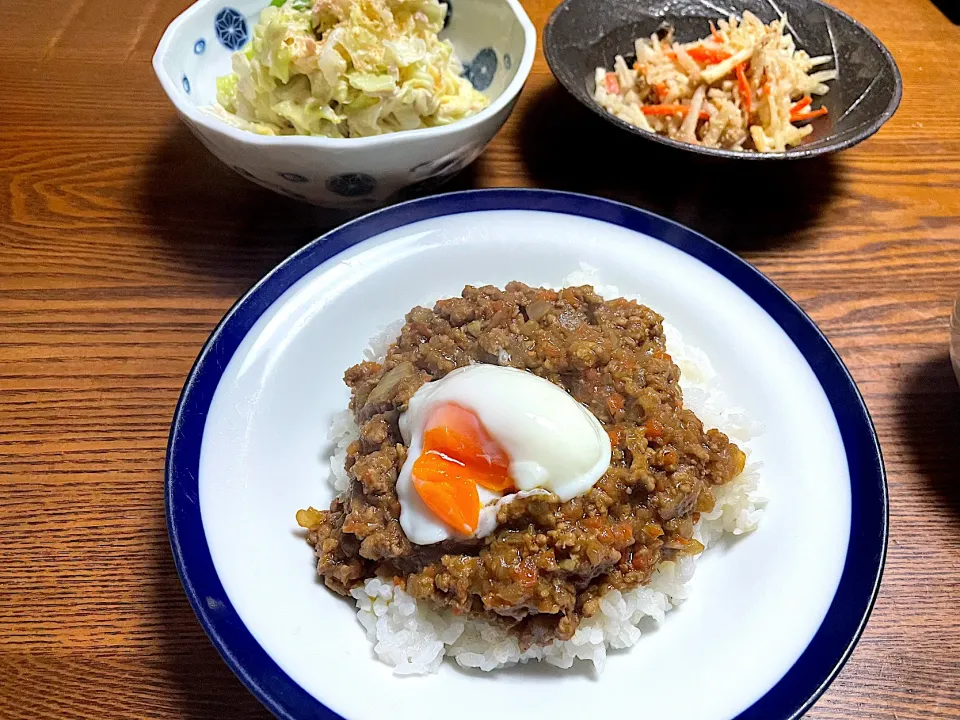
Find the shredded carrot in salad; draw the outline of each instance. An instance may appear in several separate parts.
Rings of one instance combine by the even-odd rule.
[[[748,118],[752,111],[751,89],[744,68],[744,63],[739,63],[735,69],[742,106]]]
[[[615,116],[645,130],[675,139],[708,147],[747,151],[782,152],[799,143],[815,129],[808,121],[828,115],[826,107],[811,108],[815,97],[828,93],[828,82],[837,78],[835,69],[815,69],[836,61],[833,56],[810,57],[785,30],[786,17],[766,24],[747,10],[740,19],[734,17],[709,24],[710,36],[684,45],[674,40],[673,31],[635,41],[636,60],[629,65],[621,54],[615,58],[612,70],[597,68],[594,100]]]
[[[791,107],[791,114],[795,114],[801,112],[812,103],[812,97],[808,95],[796,103]]]
[[[826,107],[822,107],[810,112],[794,114],[791,115],[791,122],[795,122],[804,121],[827,115],[828,111]]]
[[[642,108],[642,112],[646,115],[651,116],[660,116],[685,115],[690,112],[692,106],[679,104],[673,105],[660,105],[646,106]],[[704,111],[699,113],[699,118],[705,120],[709,118],[709,114]]]
[[[723,43],[723,39],[713,22],[711,21],[709,25],[711,32],[711,36],[713,40],[719,43]]]

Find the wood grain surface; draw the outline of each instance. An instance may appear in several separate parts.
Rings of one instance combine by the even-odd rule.
[[[151,69],[150,58],[164,28],[187,4],[186,0],[33,0],[0,4],[0,500],[0,718],[267,718],[267,713],[223,664],[193,616],[172,563],[163,516],[163,466],[168,427],[183,380],[208,333],[235,299],[274,264],[331,225],[331,216],[249,184],[221,165],[178,122]],[[865,397],[881,439],[891,490],[891,535],[886,574],[873,617],[850,662],[808,718],[960,718],[960,395],[947,356],[949,310],[960,279],[960,27],[929,0],[838,0],[838,5],[871,28],[894,53],[906,85],[900,112],[872,139],[833,158],[771,167],[708,164],[626,139],[580,108],[559,89],[540,55],[514,114],[482,158],[452,187],[529,186],[570,189],[626,200],[691,225],[740,253],[781,285],[814,318],[844,358]],[[525,0],[533,22],[541,29],[556,0]]]

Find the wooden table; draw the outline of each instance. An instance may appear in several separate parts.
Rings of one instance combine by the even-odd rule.
[[[234,299],[278,261],[329,226],[329,216],[251,185],[220,165],[178,122],[151,69],[150,58],[163,29],[187,1],[35,0],[0,4],[0,535],[0,718],[267,718],[267,714],[220,660],[190,611],[171,560],[163,515],[163,469],[168,427],[184,377],[206,337]],[[454,187],[533,186],[569,189],[623,199],[692,225],[739,252],[775,280],[811,314],[840,352],[864,394],[880,435],[891,489],[891,539],[883,589],[866,633],[845,669],[808,718],[960,718],[960,396],[947,356],[949,310],[960,275],[960,30],[929,0],[843,0],[839,5],[867,25],[889,46],[903,73],[905,92],[899,112],[873,139],[834,158],[774,168],[705,166],[671,155],[671,168],[652,167],[645,143],[614,147],[622,138],[575,105],[557,86],[540,56],[512,118],[487,151]],[[541,28],[556,0],[526,0],[533,22]]]

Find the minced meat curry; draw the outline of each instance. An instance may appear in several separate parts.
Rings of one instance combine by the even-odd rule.
[[[745,454],[717,429],[706,430],[692,411],[683,408],[678,371],[666,349],[661,316],[647,307],[625,299],[603,300],[589,285],[556,291],[512,282],[504,288],[467,286],[460,297],[438,301],[433,309],[414,307],[383,362],[363,362],[346,371],[345,381],[352,391],[350,406],[360,428],[360,438],[349,447],[346,468],[353,484],[327,511],[304,510],[297,514],[319,559],[318,572],[332,590],[344,595],[375,575],[394,578],[412,596],[459,614],[469,614],[504,623],[518,634],[524,647],[572,637],[581,620],[597,611],[599,598],[610,589],[629,590],[647,582],[660,561],[703,550],[692,534],[700,513],[714,508],[713,486],[726,484],[744,468]],[[396,482],[407,453],[397,422],[418,387],[471,363],[491,363],[524,369],[558,385],[593,412],[609,434],[613,454],[609,469],[588,493],[565,502],[550,494],[517,499],[499,509],[497,527],[488,537],[423,546],[412,544],[402,532]]]

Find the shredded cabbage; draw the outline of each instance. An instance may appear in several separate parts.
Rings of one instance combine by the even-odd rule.
[[[449,41],[438,39],[447,7],[436,0],[317,0],[312,6],[305,0],[275,0],[262,11],[248,46],[232,55],[232,73],[217,79],[217,105],[213,111],[234,126],[265,135],[314,135],[339,138],[371,136],[389,132],[448,124],[481,111],[489,100],[460,75],[462,68]]]

